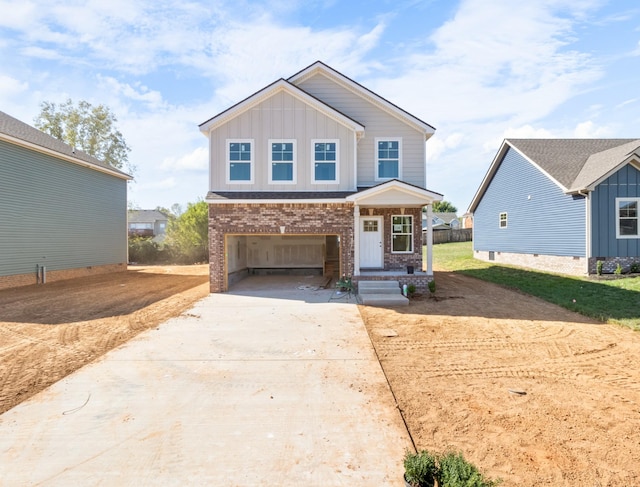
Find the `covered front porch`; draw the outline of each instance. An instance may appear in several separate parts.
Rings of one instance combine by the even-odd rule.
[[[432,258],[433,235],[431,226],[432,202],[441,201],[443,195],[396,180],[392,180],[356,193],[346,199],[354,204],[353,284],[368,281],[398,281],[400,286],[412,284],[419,290],[424,291],[433,275]],[[422,208],[426,206],[428,226],[426,230],[426,262],[423,261],[422,238]]]

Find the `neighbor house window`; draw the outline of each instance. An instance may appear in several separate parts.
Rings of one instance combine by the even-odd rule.
[[[338,140],[312,140],[312,173],[313,183],[338,183],[338,161],[339,157],[338,152]]]
[[[376,179],[386,179],[401,178],[401,139],[376,139]]]
[[[504,212],[499,214],[499,228],[507,228],[507,221],[508,221],[506,212]]]
[[[616,202],[617,238],[640,238],[640,233],[639,216],[640,198],[616,198]]]
[[[269,140],[269,146],[270,166],[269,183],[295,183],[295,167],[296,145],[294,140]]]
[[[253,140],[229,140],[227,143],[227,158],[228,162],[227,183],[253,183]]]
[[[409,253],[413,252],[413,217],[410,215],[392,216],[392,226],[391,230],[392,238],[392,253]]]

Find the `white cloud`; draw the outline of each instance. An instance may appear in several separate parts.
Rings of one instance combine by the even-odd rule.
[[[426,146],[427,161],[431,161],[436,159],[442,155],[446,150],[457,148],[462,143],[464,136],[460,133],[454,133],[445,138],[441,138],[437,133],[429,139]]]
[[[207,172],[208,168],[208,147],[198,147],[193,151],[178,158],[172,157],[165,158],[160,167],[165,170],[179,171],[186,170],[194,170]]]
[[[500,147],[504,139],[511,138],[534,138],[538,139],[551,138],[555,137],[549,130],[542,128],[535,128],[528,124],[516,128],[510,127],[503,131],[501,136],[497,136],[487,141],[483,145],[483,149],[485,153],[494,152]]]
[[[574,130],[574,137],[579,138],[605,138],[611,136],[611,129],[605,126],[597,127],[593,122],[589,120],[578,124]]]
[[[98,75],[97,78],[99,86],[107,88],[117,95],[121,95],[125,98],[134,101],[140,101],[145,103],[158,110],[166,105],[163,101],[162,95],[159,91],[151,90],[138,82],[134,87],[127,83],[122,83],[112,77]]]

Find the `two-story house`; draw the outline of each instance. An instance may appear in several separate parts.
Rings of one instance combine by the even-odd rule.
[[[433,127],[321,62],[316,62],[289,78],[278,80],[200,125],[201,132],[208,137],[210,154],[210,190],[206,199],[209,205],[210,273],[211,292],[221,292],[246,275],[264,270],[313,270],[351,275],[355,281],[375,275],[377,279],[409,275],[417,288],[424,288],[432,276],[430,238],[428,244],[426,272],[422,272],[421,209],[443,199],[442,195],[426,189],[426,142],[435,131]]]
[[[128,232],[129,236],[152,237],[157,241],[162,241],[166,234],[168,219],[167,215],[158,210],[128,210]]]

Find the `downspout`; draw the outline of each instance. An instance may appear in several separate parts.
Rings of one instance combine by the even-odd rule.
[[[354,249],[353,256],[354,254],[353,273],[354,276],[360,276],[359,250],[359,242],[360,214],[360,210],[359,205],[355,204],[354,207],[354,226],[353,243]]]
[[[591,258],[592,248],[592,241],[591,237],[592,233],[591,210],[591,205],[590,192],[585,192],[579,189],[578,194],[586,198],[586,203],[585,208],[586,216],[585,214],[586,230],[586,265],[585,274],[589,276],[589,259]]]
[[[433,237],[432,228],[433,224],[432,219],[432,203],[426,204],[427,210],[426,214],[427,222],[427,267],[426,271],[428,276],[433,276],[432,263],[432,257]]]

